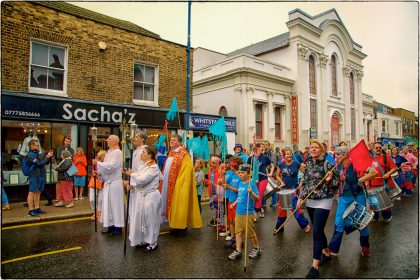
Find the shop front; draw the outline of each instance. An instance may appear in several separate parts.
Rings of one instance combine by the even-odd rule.
[[[93,143],[91,137],[91,127],[96,126],[98,130],[98,139],[96,143],[96,150],[107,149],[105,140],[109,134],[115,134],[122,138],[121,129],[122,123],[136,123],[141,129],[145,129],[149,137],[146,144],[153,145],[162,130],[167,110],[122,104],[116,104],[47,96],[35,96],[31,94],[16,93],[3,91],[1,100],[2,120],[1,146],[2,158],[2,169],[5,179],[4,186],[10,200],[22,199],[21,195],[12,195],[16,193],[20,193],[22,189],[27,192],[27,177],[21,172],[21,160],[27,152],[29,140],[34,138],[39,140],[42,153],[52,149],[56,151],[62,144],[64,136],[70,136],[72,140],[71,146],[75,151],[77,147],[83,147],[89,163],[93,156]],[[53,186],[56,182],[57,175],[54,169],[57,160],[53,159],[52,163],[47,168],[47,183]],[[168,124],[168,134],[177,133],[180,128],[177,117],[173,122]],[[130,157],[127,147],[125,149],[126,158]],[[48,189],[54,192],[55,188],[48,185]],[[181,119],[185,113],[180,113]]]

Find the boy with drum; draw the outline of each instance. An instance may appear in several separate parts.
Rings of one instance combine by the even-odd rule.
[[[358,179],[358,177],[351,161],[348,156],[349,148],[344,146],[340,146],[336,150],[335,154],[337,162],[340,162],[339,166],[340,174],[339,198],[335,218],[335,225],[334,232],[328,247],[331,255],[337,256],[341,244],[344,231],[348,234],[357,228],[352,225],[347,224],[343,217],[344,214],[349,206],[354,208],[353,202],[357,203],[358,210],[366,206],[366,194],[364,188],[364,182],[365,182],[373,178],[377,175],[377,171],[372,167],[367,170],[368,173]],[[369,232],[366,224],[360,232],[360,244],[362,248],[362,256],[369,256]]]

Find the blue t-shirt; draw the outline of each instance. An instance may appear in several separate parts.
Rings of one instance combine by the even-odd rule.
[[[238,185],[238,200],[236,214],[239,215],[253,214],[254,212],[255,201],[252,198],[251,194],[249,194],[249,201],[247,204],[248,190],[249,184],[252,188],[252,192],[257,195],[258,195],[258,190],[256,184],[249,182],[245,183],[241,181],[240,181]],[[247,206],[248,204],[248,208],[247,210]]]
[[[218,182],[214,182],[214,171],[215,170],[211,171],[210,178],[210,185],[212,192],[211,191],[212,195],[216,195],[216,191],[213,185],[213,184],[216,185],[217,183]]]
[[[231,171],[229,171],[233,173],[232,174],[230,177],[227,177],[226,182],[228,184],[232,187],[236,189],[237,189],[239,184],[241,181],[239,176],[235,173]],[[227,199],[228,197],[229,202],[233,203],[234,202],[235,202],[238,196],[238,194],[237,193],[230,190],[226,189],[226,192],[228,192]]]
[[[286,185],[286,187],[295,189],[297,187],[298,181],[298,176],[300,164],[295,161],[291,161],[293,162],[289,165],[288,165],[284,162],[280,163],[279,165],[280,171],[282,175],[282,180]]]
[[[232,179],[232,175],[233,177],[234,172],[230,170],[227,170],[226,173],[226,184],[229,184],[229,186]],[[232,191],[226,188],[225,191],[225,198],[229,199],[230,194]]]
[[[272,163],[270,158],[266,155],[265,154],[261,154],[258,158],[258,162],[259,170],[258,180],[261,181],[267,179],[267,177],[266,175],[262,175],[261,173],[266,174],[267,172],[267,167]],[[250,164],[254,157],[255,156],[250,156],[247,163]]]

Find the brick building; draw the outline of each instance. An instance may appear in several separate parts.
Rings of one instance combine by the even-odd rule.
[[[186,46],[164,40],[159,35],[126,21],[116,19],[63,2],[32,2],[8,1],[1,3],[2,93],[2,168],[5,172],[6,185],[22,185],[26,180],[20,169],[20,160],[25,151],[24,139],[39,138],[43,150],[55,149],[62,144],[63,135],[72,136],[72,148],[83,147],[87,155],[92,154],[91,127],[95,124],[98,128],[98,138],[97,149],[106,148],[104,140],[110,133],[121,135],[119,128],[122,121],[135,122],[142,128],[146,128],[150,137],[148,144],[153,144],[162,128],[166,113],[175,96],[180,110],[186,110],[186,81],[187,57]],[[175,121],[169,124],[170,133],[184,126],[184,122]],[[52,184],[55,180],[55,173],[50,165],[47,180]]]
[[[414,113],[405,109],[399,108],[395,108],[394,107],[393,112],[395,115],[400,117],[402,122],[402,136],[404,137],[405,143],[406,144],[413,142],[417,144],[418,144],[418,125],[417,118]]]

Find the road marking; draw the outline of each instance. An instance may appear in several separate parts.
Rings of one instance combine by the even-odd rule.
[[[50,221],[46,222],[34,223],[19,225],[6,227],[2,227],[2,230],[7,230],[19,228],[29,227],[34,226],[38,226],[42,225],[58,223],[69,222],[77,221],[82,220],[86,220],[91,218],[89,217],[82,217],[80,218],[76,218],[61,220]]]
[[[10,263],[24,260],[38,257],[55,254],[67,252],[81,249],[81,247],[76,247],[72,248],[66,249],[54,251],[43,253],[28,256],[12,259],[1,262],[2,265]]]

